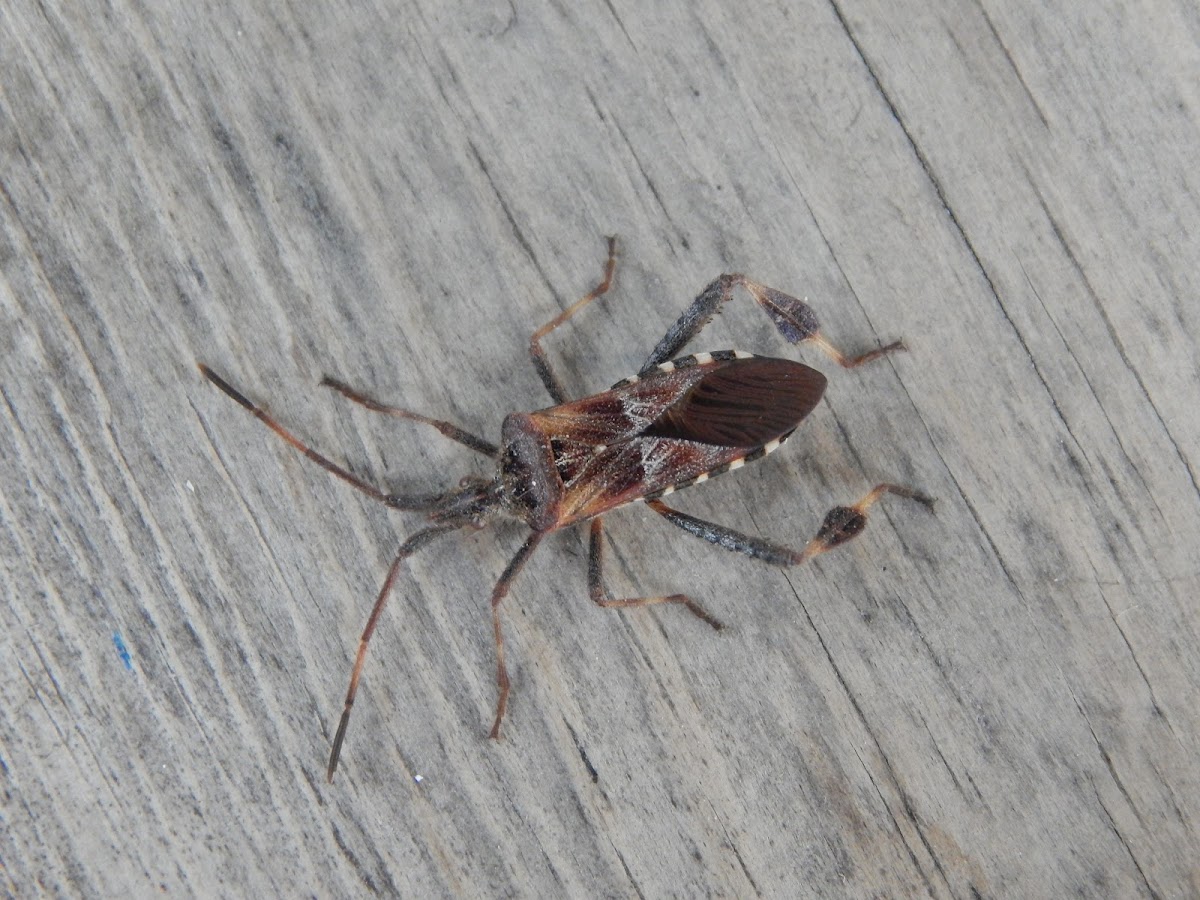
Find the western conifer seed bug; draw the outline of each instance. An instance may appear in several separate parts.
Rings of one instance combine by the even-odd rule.
[[[717,630],[723,625],[685,593],[616,599],[603,580],[603,515],[636,500],[684,531],[719,546],[777,566],[796,566],[855,537],[865,528],[868,508],[889,493],[933,507],[934,500],[913,489],[889,483],[878,484],[854,504],[830,509],[814,538],[798,551],[672,509],[661,498],[766,456],[782,444],[821,400],[827,380],[820,372],[801,363],[735,351],[704,352],[677,357],[739,287],[746,289],[789,343],[812,342],[844,368],[853,368],[905,347],[899,340],[857,356],[846,356],[823,337],[815,313],[807,303],[737,274],[721,275],[701,292],[661,339],[637,374],[619,381],[607,391],[569,401],[542,348],[541,340],[610,289],[615,268],[615,238],[610,238],[602,283],[534,333],[529,346],[531,360],[555,405],[538,411],[509,413],[503,421],[499,447],[452,424],[378,402],[327,376],[321,383],[368,409],[432,426],[447,437],[497,462],[491,477],[467,476],[448,491],[426,495],[388,494],[316,452],[202,362],[198,366],[205,377],[307,458],[369,497],[391,508],[425,513],[428,524],[400,543],[361,635],[327,769],[329,781],[336,770],[370,641],[404,560],[442,534],[464,528],[483,529],[496,515],[522,520],[532,531],[496,582],[490,599],[496,652],[498,697],[490,738],[498,738],[510,690],[499,609],[514,580],[545,535],[582,522],[590,522],[588,584],[591,601],[602,607],[626,608],[663,603],[679,604]]]

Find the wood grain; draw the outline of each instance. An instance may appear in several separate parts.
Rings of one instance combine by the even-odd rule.
[[[1195,896],[1200,894],[1200,491],[1198,487],[1200,22],[1193,4],[838,3],[828,4],[213,4],[9,5],[0,16],[0,558],[4,571],[0,634],[0,891],[15,895],[790,896]],[[322,773],[359,631],[395,546],[419,521],[385,511],[308,464],[199,377],[203,359],[319,448],[392,489],[442,487],[486,466],[427,428],[377,417],[316,386],[324,373],[495,439],[504,412],[547,404],[526,352],[529,334],[600,278],[606,234],[621,241],[615,290],[546,343],[570,392],[583,395],[631,373],[697,290],[726,270],[811,298],[831,339],[854,351],[903,335],[911,352],[847,373],[802,350],[831,377],[826,400],[783,452],[676,498],[681,509],[779,541],[802,545],[827,509],[889,478],[937,495],[937,513],[885,499],[860,540],[803,568],[780,571],[707,547],[638,507],[608,518],[613,587],[620,592],[689,591],[732,627],[718,635],[677,607],[613,612],[588,603],[580,533],[545,540],[505,603],[513,698],[502,742],[485,740],[496,691],[487,592],[523,536],[515,524],[441,540],[411,561],[376,637],[336,782]],[[789,354],[751,302],[738,301],[702,337],[699,348]]]

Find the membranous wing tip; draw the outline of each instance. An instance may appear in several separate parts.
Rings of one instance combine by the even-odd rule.
[[[827,382],[823,373],[798,362],[764,357],[751,357],[731,360],[707,373],[644,430],[643,435],[739,448],[758,448],[789,433],[819,404]]]

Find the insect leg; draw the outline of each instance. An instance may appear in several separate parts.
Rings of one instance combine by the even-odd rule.
[[[602,282],[591,291],[536,331],[531,338],[529,350],[533,364],[548,392],[556,404],[563,404],[567,399],[564,389],[553,371],[540,343],[541,339],[565,322],[594,300],[607,292],[610,287],[615,269],[616,255],[616,237],[608,237],[608,255]]]
[[[910,488],[888,483],[878,485],[851,507],[839,506],[829,511],[815,537],[801,550],[795,550],[767,541],[682,513],[656,500],[648,501],[646,505],[676,526],[715,545],[779,566],[797,565],[846,542],[858,535],[866,526],[868,509],[887,493],[918,501],[931,510],[934,504],[933,499]]]
[[[432,418],[397,407],[383,404],[329,376],[324,376],[320,384],[329,387],[354,402],[372,411],[399,418],[423,423],[433,427],[446,437],[488,457],[497,458],[499,454],[498,448],[490,442],[448,422]]]
[[[508,592],[510,586],[536,548],[542,536],[542,532],[533,532],[511,560],[494,587],[491,599],[491,604],[497,659],[497,678],[499,693],[495,717],[489,737],[493,739],[499,739],[501,724],[505,714],[510,686],[510,682],[504,658],[504,648],[499,609],[500,604]]]
[[[405,510],[426,511],[435,508],[445,498],[445,494],[410,496],[386,493],[354,475],[311,448],[276,421],[270,414],[252,402],[203,363],[197,363],[201,373],[224,393],[255,416],[287,443],[326,471],[373,499],[393,508]]]
[[[811,341],[842,366],[852,368],[892,352],[905,349],[903,342],[899,340],[856,356],[847,356],[827,340],[822,333],[816,313],[808,303],[754,281],[741,274],[726,274],[718,277],[703,290],[665,334],[640,370],[639,375],[675,357],[713,318],[721,306],[731,298],[735,287],[742,286],[768,314],[781,334],[792,344]]]
[[[593,602],[602,607],[609,608],[626,608],[665,603],[676,603],[684,605],[690,611],[715,629],[720,630],[723,626],[721,622],[712,616],[686,594],[675,594],[662,596],[614,599],[603,582],[603,534],[602,519],[596,518],[591,521],[590,531],[588,577],[589,593]]]
[[[387,574],[360,638],[358,649],[343,709],[335,735],[327,768],[327,780],[331,782],[337,766],[370,640],[385,606],[404,560],[438,536],[449,531],[456,530],[457,526],[434,526],[415,533],[400,545]]]

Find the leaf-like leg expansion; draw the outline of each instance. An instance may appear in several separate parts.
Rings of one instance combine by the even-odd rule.
[[[723,274],[713,281],[702,291],[661,339],[639,372],[644,374],[658,365],[675,357],[712,319],[724,303],[731,299],[735,287],[742,286],[768,314],[781,334],[792,344],[811,341],[843,367],[853,368],[892,352],[906,349],[902,341],[898,340],[856,356],[848,356],[833,345],[822,334],[816,313],[808,303],[754,281],[741,274]]]
[[[603,565],[603,533],[602,518],[592,519],[590,530],[588,576],[589,594],[593,602],[602,608],[627,608],[666,603],[675,603],[684,605],[689,611],[718,631],[725,626],[706,611],[687,594],[678,594],[620,599],[614,599],[604,584],[602,571]]]
[[[838,506],[829,511],[815,537],[801,550],[794,550],[678,511],[657,500],[648,501],[646,505],[676,526],[713,544],[777,566],[789,566],[798,565],[854,538],[865,528],[867,521],[867,510],[886,494],[892,494],[917,501],[932,510],[934,503],[933,499],[913,489],[888,483],[878,485],[852,506]]]
[[[401,408],[384,404],[368,396],[329,376],[324,376],[320,384],[331,388],[345,397],[369,410],[397,418],[419,422],[431,426],[446,437],[488,457],[497,458],[500,452],[495,445],[451,423],[429,417]]]
[[[600,284],[553,319],[537,330],[531,338],[529,350],[532,362],[548,392],[556,404],[566,403],[566,394],[551,366],[540,343],[541,339],[560,326],[593,301],[607,292],[611,285],[616,263],[616,237],[608,237],[608,255],[603,278]]]

